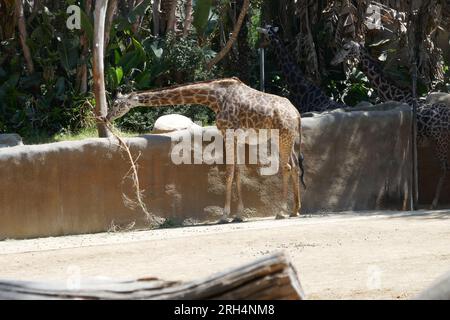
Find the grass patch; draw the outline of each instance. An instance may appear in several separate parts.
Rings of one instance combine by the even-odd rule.
[[[66,141],[74,141],[87,139],[92,138],[98,138],[97,127],[92,127],[83,129],[75,133],[69,132],[60,133],[52,135],[49,135],[43,132],[39,132],[33,135],[23,137],[24,144],[28,145],[32,145],[50,143]],[[116,128],[118,134],[122,137],[134,137],[140,135],[140,133],[133,132],[121,131]]]

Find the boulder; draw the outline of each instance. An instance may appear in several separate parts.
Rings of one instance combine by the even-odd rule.
[[[22,137],[20,135],[13,133],[11,134],[0,134],[0,148],[18,146],[23,145]]]
[[[188,129],[195,126],[200,127],[191,120],[191,119],[185,116],[177,114],[171,114],[169,115],[165,115],[158,118],[155,123],[152,133],[158,134],[159,133],[167,133],[182,130]]]
[[[429,94],[426,99],[426,103],[430,104],[437,103],[443,103],[449,106],[450,106],[450,94],[442,92],[433,92]]]

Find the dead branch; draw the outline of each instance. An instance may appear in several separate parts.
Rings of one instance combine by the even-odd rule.
[[[89,46],[90,48],[89,38],[86,31],[84,30],[80,37],[81,55],[81,59],[82,63],[78,66],[77,70],[76,87],[79,92],[83,94],[87,92],[88,88],[88,66],[87,61],[89,53]],[[92,0],[86,0],[84,9],[85,9],[86,14],[90,15],[91,10],[92,6]]]
[[[95,112],[97,117],[106,117],[107,111],[107,104],[105,88],[104,73],[104,52],[105,18],[108,4],[108,0],[97,0],[95,5],[94,18],[94,30],[93,53],[93,68],[94,92],[96,101]],[[107,128],[105,123],[101,121],[97,121],[97,125],[99,137],[110,137],[110,132]]]
[[[105,48],[108,46],[110,38],[110,33],[112,26],[114,18],[117,8],[117,0],[110,0],[108,6],[106,17],[105,26]]]
[[[242,24],[247,13],[249,8],[250,0],[244,0],[244,1],[241,12],[235,25],[232,33],[229,39],[224,47],[214,58],[207,63],[207,67],[210,71],[210,69],[224,58],[230,50],[236,40],[241,28]]]
[[[183,37],[186,37],[189,33],[190,27],[191,29],[192,19],[192,13],[193,5],[192,0],[186,0],[185,9],[185,20],[183,28]]]
[[[140,156],[140,154],[134,159],[132,155],[129,147],[125,141],[116,133],[111,123],[103,117],[97,117],[97,121],[103,122],[105,126],[110,133],[110,135],[117,139],[119,148],[126,154],[128,160],[130,165],[130,169],[124,176],[123,180],[130,178],[132,182],[135,195],[135,199],[132,199],[124,194],[123,196],[125,205],[133,209],[139,206],[146,216],[147,221],[149,221],[151,226],[154,227],[159,225],[161,221],[154,215],[149,211],[143,199],[143,194],[144,190],[141,190],[138,172],[138,167],[137,162]]]

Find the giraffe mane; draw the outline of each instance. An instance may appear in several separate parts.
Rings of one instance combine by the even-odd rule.
[[[181,84],[174,85],[166,87],[162,87],[149,90],[144,90],[132,92],[134,94],[147,93],[156,92],[160,91],[165,90],[175,89],[191,85],[205,84],[214,83],[214,82],[219,83],[237,83],[235,82],[244,83],[237,77],[231,77],[229,78],[215,79],[196,82],[192,82]],[[119,93],[118,92],[118,97],[123,94]]]

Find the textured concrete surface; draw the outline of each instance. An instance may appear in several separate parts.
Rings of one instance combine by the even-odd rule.
[[[102,139],[89,140],[7,148],[0,151],[0,239],[64,235],[146,227],[148,223],[140,209],[132,210],[125,206],[123,196],[134,198],[131,179],[123,179],[130,167],[128,160],[112,140]],[[303,144],[305,160],[307,190],[303,194],[303,214],[331,211],[390,209],[405,210],[409,206],[410,156],[410,114],[407,107],[388,111],[335,112],[303,119]],[[133,156],[138,157],[140,183],[147,206],[155,215],[167,218],[174,224],[217,221],[225,194],[223,165],[174,165],[170,157],[172,140],[182,135],[183,130],[168,134],[146,136],[128,139]],[[243,178],[243,194],[247,217],[264,217],[273,216],[280,211],[281,203],[281,176],[261,177],[257,165],[247,166]],[[203,131],[217,130],[211,127]]]
[[[428,141],[423,141],[425,142],[418,147],[418,164],[419,186],[419,205],[424,208],[429,208],[434,198],[438,181],[442,173],[439,162],[435,156],[435,149],[434,145]],[[450,204],[450,178],[448,174],[447,176],[441,193],[438,207],[443,208],[448,208]]]
[[[9,279],[38,281],[57,280],[72,284],[76,281],[87,281],[98,278],[126,279],[152,276],[168,280],[195,280],[236,267],[277,251],[284,251],[292,260],[308,299],[401,299],[412,298],[429,286],[439,277],[450,269],[450,215],[448,211],[418,212],[384,212],[353,213],[322,215],[284,220],[265,219],[238,224],[202,226],[134,232],[105,233],[52,238],[0,242],[0,279]]]

